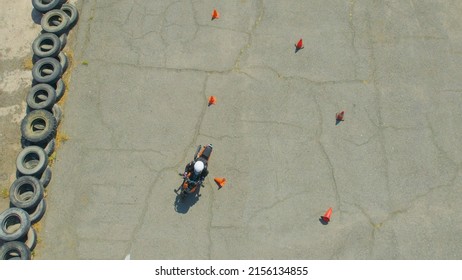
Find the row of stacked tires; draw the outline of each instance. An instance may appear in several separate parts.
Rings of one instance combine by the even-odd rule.
[[[42,31],[32,44],[33,56],[32,60],[34,64],[32,70],[33,81],[31,89],[26,99],[27,105],[27,113],[21,123],[21,142],[23,149],[19,154],[16,161],[17,170],[16,175],[17,179],[13,182],[9,190],[10,207],[0,214],[0,260],[25,259],[31,259],[31,253],[37,244],[37,233],[31,225],[38,222],[44,215],[46,208],[46,203],[44,197],[44,190],[50,182],[52,173],[47,161],[54,151],[56,130],[62,116],[62,111],[57,103],[65,93],[65,85],[61,77],[68,67],[68,58],[62,51],[67,41],[67,34],[76,23],[78,18],[78,12],[75,6],[62,0],[32,0],[34,9],[42,14],[41,21]]]

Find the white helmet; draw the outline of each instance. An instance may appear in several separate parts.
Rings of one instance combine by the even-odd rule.
[[[204,163],[201,161],[197,161],[194,165],[194,173],[197,175],[201,173],[203,171],[204,167]]]

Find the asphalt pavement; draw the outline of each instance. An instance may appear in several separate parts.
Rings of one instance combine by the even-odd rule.
[[[462,135],[462,1],[449,0],[371,1],[367,0],[297,1],[242,0],[230,1],[88,1],[79,2],[80,17],[74,42],[74,66],[61,131],[70,137],[59,149],[48,194],[48,208],[40,235],[39,259],[122,259],[130,253],[131,259],[462,259],[462,146],[460,142]],[[191,159],[198,144],[215,146],[209,164],[210,173],[198,197],[179,201],[174,191],[182,182],[178,174]],[[324,225],[319,219],[329,207],[333,209],[330,223]],[[213,177],[225,177],[228,183],[219,190]],[[345,120],[336,124],[335,113],[345,111]],[[295,53],[295,44],[303,38],[304,48]],[[212,9],[219,10],[220,19],[211,20]],[[210,95],[216,96],[216,105],[206,106]]]

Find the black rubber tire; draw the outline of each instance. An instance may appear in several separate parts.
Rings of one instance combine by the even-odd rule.
[[[10,203],[15,207],[23,209],[28,209],[35,208],[40,202],[43,198],[44,194],[44,190],[43,186],[40,181],[36,178],[31,176],[22,176],[15,180],[12,184],[10,188],[9,193]]]
[[[57,122],[53,114],[46,110],[41,109],[32,111],[25,116],[21,123],[21,130],[23,138],[33,144],[44,145],[50,141],[54,137],[56,130],[57,126]]]
[[[63,80],[61,79],[59,79],[56,84],[54,84],[52,85],[55,90],[56,94],[56,100],[57,102],[61,99],[64,94],[65,90],[65,85]]]
[[[31,260],[31,251],[28,246],[24,243],[19,241],[11,241],[13,242],[8,242],[3,244],[0,248],[0,260]]]
[[[56,141],[53,137],[44,148],[44,150],[46,154],[48,157],[51,156],[55,149],[56,143]]]
[[[35,63],[41,59],[43,58],[36,56],[34,53],[32,56],[32,64],[35,65]],[[39,83],[36,82],[34,83],[33,81],[32,85],[35,85]]]
[[[35,209],[29,209],[25,211],[29,214],[31,224],[35,224],[35,223],[39,222],[44,215],[46,211],[46,201],[47,200],[43,199],[41,201]]]
[[[60,38],[56,35],[52,33],[42,33],[33,41],[32,48],[33,52],[36,56],[41,58],[50,57],[56,57],[59,53],[62,48]]]
[[[67,43],[67,35],[66,33],[62,33],[59,37],[60,42],[61,50],[63,50]]]
[[[58,123],[60,123],[62,119],[62,115],[63,115],[61,107],[57,104],[55,104],[52,109],[53,116],[54,116],[58,125],[60,124]]]
[[[40,179],[40,183],[42,184],[43,188],[46,188],[49,184],[51,180],[52,176],[52,172],[50,167],[48,166],[43,173]]]
[[[50,85],[46,84],[37,84],[32,87],[26,99],[28,106],[33,110],[43,109],[50,110],[56,102],[56,92],[54,88]]]
[[[65,12],[59,9],[55,9],[48,12],[42,17],[41,22],[42,29],[46,32],[53,33],[59,35],[66,32],[68,30],[69,24],[69,18]]]
[[[35,229],[31,226],[28,232],[25,236],[18,240],[18,241],[22,242],[32,251],[34,250],[37,244],[37,233]]]
[[[4,212],[0,213],[0,240],[7,241],[5,242],[17,240],[26,235],[29,230],[31,223],[29,215],[25,210],[18,208],[7,208]],[[19,224],[19,227],[15,228],[15,231],[7,228],[12,225],[10,223]]]
[[[32,0],[32,4],[35,9],[40,12],[45,13],[56,8],[61,4],[61,0],[51,0],[47,1],[49,3],[44,3],[45,1],[43,0]]]
[[[61,71],[62,71],[61,75],[67,70],[68,66],[68,59],[64,52],[60,52],[58,56],[58,58],[57,58],[60,63],[61,67]]]
[[[61,5],[61,10],[64,11],[69,18],[69,22],[68,27],[70,29],[74,27],[77,22],[78,18],[78,12],[77,8],[73,5],[69,3],[68,3]]]
[[[46,145],[43,144],[39,145],[31,143],[22,137],[21,140],[22,148],[28,147],[31,146],[38,146],[44,149],[45,152],[48,157],[55,151],[56,141],[53,137]]]
[[[48,163],[48,157],[45,152],[44,149],[38,146],[28,146],[23,149],[18,155],[16,162],[16,166],[19,173],[26,176],[33,176],[37,177],[41,176],[43,172],[46,168]]]
[[[36,82],[41,83],[52,84],[57,82],[60,78],[62,74],[62,70],[60,62],[56,59],[51,57],[46,57],[48,58],[43,58],[37,61],[34,65],[32,69],[32,74],[33,78]]]

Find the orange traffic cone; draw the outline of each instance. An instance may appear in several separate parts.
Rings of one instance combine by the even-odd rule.
[[[219,19],[220,16],[216,9],[214,9],[212,15],[212,19],[210,20]]]
[[[226,179],[224,178],[214,178],[214,180],[219,186],[221,189],[226,183]]]
[[[216,102],[216,98],[214,96],[210,96],[208,102],[208,106],[214,105]]]
[[[330,219],[332,212],[332,208],[329,208],[323,216],[321,216],[322,220],[327,223],[331,220]]]
[[[296,52],[299,50],[304,48],[302,39],[301,38],[295,46],[296,48]]]

